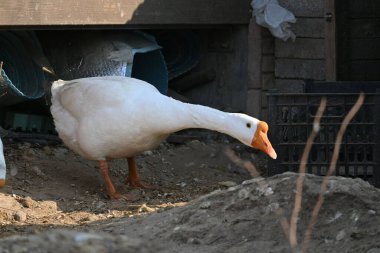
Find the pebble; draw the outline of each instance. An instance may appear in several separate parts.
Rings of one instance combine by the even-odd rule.
[[[26,213],[20,210],[18,211],[14,214],[14,219],[17,221],[22,222],[26,221],[27,217]]]
[[[340,241],[345,238],[346,234],[345,230],[340,230],[337,235],[336,238],[337,241]]]
[[[235,182],[231,181],[221,181],[223,182],[218,182],[219,185],[227,187],[232,187],[237,185]]]
[[[153,152],[149,150],[145,151],[142,153],[142,154],[146,156],[152,156],[153,154]]]
[[[22,199],[21,199],[20,203],[26,208],[32,208],[34,206],[35,202],[32,198],[28,196],[29,197],[26,197]]]
[[[43,150],[46,155],[52,155],[52,153],[53,153],[51,148],[49,146],[45,146],[44,145]]]
[[[200,204],[200,209],[209,209],[211,206],[211,202],[210,201],[206,201]]]
[[[368,210],[368,214],[372,215],[376,214],[376,211],[372,210]]]
[[[190,238],[187,240],[187,244],[194,244],[198,245],[201,244],[200,240],[196,238]]]
[[[16,165],[12,163],[11,163],[9,167],[10,167],[10,175],[13,177],[17,175],[18,171],[18,169]]]
[[[380,248],[373,248],[369,250],[365,253],[380,253]]]
[[[43,173],[41,169],[37,166],[33,166],[31,169],[31,171],[33,171],[36,175],[45,180],[49,179],[48,178],[45,173]]]

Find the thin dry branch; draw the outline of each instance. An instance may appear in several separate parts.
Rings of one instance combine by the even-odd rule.
[[[290,246],[294,249],[297,245],[297,221],[301,207],[304,179],[306,170],[307,160],[309,156],[312,146],[317,135],[320,129],[320,124],[321,118],[325,110],[326,106],[326,97],[322,97],[320,104],[314,119],[312,131],[308,139],[302,156],[300,165],[299,170],[299,175],[296,182],[296,189],[294,207],[290,221],[289,234],[289,242]]]
[[[241,158],[236,155],[232,149],[228,148],[225,151],[225,153],[230,160],[238,166],[245,169],[251,174],[252,178],[261,178],[261,176],[254,164],[249,161],[241,159]],[[282,208],[278,208],[276,212],[276,214],[278,217],[280,221],[281,226],[286,237],[288,241],[289,239],[289,224],[286,217],[284,216],[284,212]],[[262,177],[263,180],[256,182],[263,188],[268,187],[267,181],[263,178]]]
[[[229,148],[228,147],[225,151],[225,153],[230,160],[238,166],[245,169],[251,174],[252,178],[256,178],[261,176],[257,169],[256,169],[255,165],[248,161],[243,160],[235,154],[233,150]]]
[[[348,125],[353,118],[359,110],[363,103],[365,98],[364,93],[361,93],[358,99],[354,105],[344,119],[337,134],[333,153],[331,162],[328,171],[326,175],[323,179],[317,202],[312,212],[310,221],[306,230],[302,246],[301,252],[305,253],[309,246],[311,235],[319,213],[324,201],[324,195],[326,191],[330,176],[334,173],[336,169],[336,165],[339,155],[341,144],[343,137]]]

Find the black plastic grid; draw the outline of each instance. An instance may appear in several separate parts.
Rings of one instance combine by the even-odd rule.
[[[344,117],[351,108],[358,98],[358,94],[294,94],[272,93],[269,96],[269,111],[270,139],[278,155],[278,159],[272,161],[268,170],[269,176],[287,171],[298,171],[301,157],[308,137],[311,133],[314,118],[322,97],[327,96],[327,108],[321,120],[320,132],[316,138],[308,160],[307,172],[318,175],[325,175],[329,167],[335,143],[336,136]],[[343,139],[335,175],[350,177],[360,177],[374,185],[380,186],[380,143],[379,139],[380,129],[380,94],[366,94],[365,101],[363,105],[348,127]]]

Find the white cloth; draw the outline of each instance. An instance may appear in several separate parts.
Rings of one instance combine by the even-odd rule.
[[[272,35],[285,41],[290,38],[294,41],[296,36],[290,29],[290,23],[295,23],[296,19],[293,13],[284,8],[279,5],[278,0],[252,0],[251,5],[253,9],[253,16],[255,16],[257,24],[258,24],[269,29]]]

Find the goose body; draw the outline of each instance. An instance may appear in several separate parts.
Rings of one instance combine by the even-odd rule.
[[[155,148],[171,133],[188,128],[204,128],[227,134],[239,140],[246,145],[261,149],[275,159],[276,155],[266,136],[267,124],[244,114],[227,113],[205,106],[184,103],[163,95],[152,85],[141,80],[127,77],[108,76],[85,78],[68,81],[58,80],[52,84],[52,103],[51,110],[57,131],[60,137],[67,146],[82,156],[88,159],[102,161],[115,158],[127,158],[131,159],[143,151]],[[129,167],[134,166],[134,161],[128,160]]]

